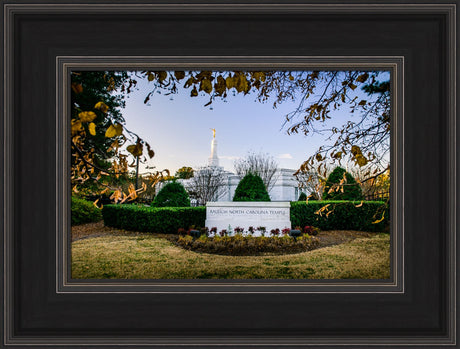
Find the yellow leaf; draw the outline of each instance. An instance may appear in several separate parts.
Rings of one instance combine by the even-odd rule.
[[[239,74],[237,78],[236,86],[235,86],[238,92],[243,92],[247,93],[249,90],[249,86],[248,82],[246,78],[243,74]]]
[[[368,160],[362,155],[356,157],[356,161],[360,167],[365,166],[368,162]]]
[[[122,192],[119,190],[115,190],[113,194],[112,194],[110,198],[112,201],[113,199],[116,204],[122,197]]]
[[[362,152],[360,148],[361,147],[359,147],[355,145],[354,144],[351,148],[351,150],[352,154],[356,156],[356,155],[361,154],[362,154]]]
[[[184,87],[185,88],[187,88],[191,86],[195,83],[195,80],[193,76],[192,76],[185,82]]]
[[[208,79],[203,79],[200,84],[200,90],[202,90],[209,94],[210,93],[212,92],[212,84],[210,80]]]
[[[137,197],[137,193],[133,184],[131,183],[128,189],[129,195],[132,199],[136,198]]]
[[[228,76],[225,81],[226,82],[226,86],[229,90],[230,89],[234,87],[234,81],[232,77]]]
[[[92,122],[91,122],[88,127],[90,134],[94,136],[96,135],[96,125]]]
[[[78,115],[82,123],[83,122],[90,122],[94,120],[97,116],[94,112],[90,111],[85,111],[78,114]]]
[[[122,203],[123,203],[130,197],[128,196],[124,193],[122,193],[122,197],[123,197],[121,201],[119,202]]]
[[[185,78],[185,72],[183,71],[174,71],[175,78],[178,80],[180,80],[184,78]]]
[[[105,137],[110,138],[116,136],[116,130],[114,126],[112,125],[106,130]]]
[[[106,130],[105,137],[110,138],[121,135],[123,131],[123,128],[121,124],[115,123],[117,124],[112,125]]]
[[[141,156],[143,152],[143,147],[141,143],[137,143],[134,145],[130,145],[127,147],[127,151],[131,153],[133,156],[138,157],[136,156]]]
[[[377,224],[383,221],[384,219],[384,213],[383,213],[381,218],[371,223],[373,224]]]
[[[357,205],[354,206],[357,208],[363,206],[363,201],[361,201],[361,203]]]
[[[366,81],[369,76],[369,74],[368,73],[364,73],[362,74],[356,78],[356,81],[363,83]]]
[[[165,71],[162,71],[158,72],[158,78],[160,82],[161,82],[167,78],[167,72]]]
[[[74,119],[71,122],[71,134],[73,135],[81,131],[83,131],[82,125],[81,121]]]
[[[220,74],[217,78],[217,82],[215,83],[214,88],[215,92],[219,95],[223,95],[226,90],[226,81]]]
[[[93,107],[96,109],[100,110],[104,113],[107,113],[109,109],[109,108],[105,103],[100,101],[101,102],[95,103],[97,104]]]
[[[263,72],[255,72],[251,75],[253,75],[254,79],[262,81],[265,81],[265,73]]]
[[[331,205],[329,204],[327,204],[316,211],[315,214],[320,214],[318,215],[322,216],[322,212],[324,211],[328,211],[327,208],[327,207]]]
[[[83,92],[83,88],[81,84],[78,84],[74,82],[74,83],[71,84],[71,87],[74,92],[75,93],[77,94]]]
[[[127,146],[127,151],[131,153],[133,153],[135,150],[136,146],[134,145],[131,145]]]

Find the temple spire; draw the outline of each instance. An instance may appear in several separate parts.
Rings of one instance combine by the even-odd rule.
[[[211,130],[213,131],[213,138],[211,142],[211,154],[208,160],[208,165],[211,167],[218,167],[219,165],[219,160],[217,154],[217,142],[215,138],[216,131],[213,127]]]

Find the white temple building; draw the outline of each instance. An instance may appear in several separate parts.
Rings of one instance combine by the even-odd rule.
[[[300,194],[299,184],[294,175],[295,170],[282,168],[277,170],[274,176],[275,182],[272,188],[268,191],[271,201],[296,201]],[[207,167],[218,167],[223,171],[225,178],[225,188],[222,195],[215,199],[215,201],[233,201],[233,197],[237,186],[241,179],[237,174],[225,170],[219,164],[219,160],[217,152],[217,141],[215,137],[215,129],[213,129],[213,138],[211,142],[211,153],[208,159],[208,163]],[[189,180],[180,180],[186,189]]]

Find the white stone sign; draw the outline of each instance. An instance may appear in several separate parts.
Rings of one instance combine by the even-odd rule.
[[[281,230],[285,228],[291,228],[290,215],[290,202],[208,202],[206,206],[206,220],[205,224],[207,228],[217,227],[218,232],[224,229],[229,229],[229,224],[232,230],[236,227],[244,228],[246,232],[251,225],[255,229],[260,226],[265,227],[268,233],[272,229],[278,228]]]

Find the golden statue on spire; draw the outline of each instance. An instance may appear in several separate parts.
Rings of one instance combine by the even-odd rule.
[[[211,129],[213,132],[213,139],[215,139],[216,129],[215,128],[211,128]]]

